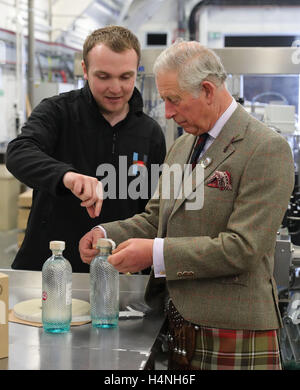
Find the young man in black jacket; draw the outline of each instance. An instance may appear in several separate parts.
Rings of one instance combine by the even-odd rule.
[[[50,256],[49,245],[50,240],[62,240],[66,242],[65,256],[71,263],[73,272],[89,272],[89,267],[81,261],[78,249],[78,243],[83,234],[97,224],[127,218],[143,211],[146,204],[154,190],[154,183],[157,178],[157,166],[163,163],[166,151],[164,135],[159,125],[143,112],[143,103],[141,95],[135,87],[135,83],[140,56],[140,46],[136,37],[127,29],[117,26],[110,26],[94,31],[84,42],[82,64],[86,83],[83,88],[45,99],[34,109],[30,117],[23,127],[20,135],[9,143],[7,151],[6,162],[7,167],[15,177],[33,189],[33,201],[24,240],[12,265],[13,269],[41,270],[44,262]],[[99,184],[100,180],[105,184],[100,197]],[[127,191],[131,185],[134,191]],[[105,200],[102,204],[103,195]]]

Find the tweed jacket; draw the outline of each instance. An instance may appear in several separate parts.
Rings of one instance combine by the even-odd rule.
[[[148,203],[144,213],[125,220],[104,224],[108,237],[119,243],[129,238],[147,238],[164,237],[163,251],[166,274],[166,278],[155,278],[152,270],[145,294],[146,302],[151,306],[163,304],[163,298],[167,295],[171,297],[176,308],[185,319],[199,325],[219,328],[260,330],[277,329],[282,325],[277,299],[277,289],[273,277],[274,255],[277,231],[280,226],[294,186],[294,165],[290,146],[282,136],[270,129],[247,113],[240,104],[227,122],[213,143],[201,158],[204,163],[204,197],[203,208],[196,210],[189,210],[186,206],[190,193],[184,193],[180,200],[174,196],[163,200],[162,189],[165,174],[163,170],[159,184],[158,193]],[[195,136],[185,133],[171,146],[165,161],[167,165],[178,164],[183,168],[188,163],[195,141]],[[229,187],[219,185],[217,180],[213,183],[212,179],[217,172],[226,173],[231,182]],[[192,171],[193,185],[197,185],[195,178],[197,171]]]

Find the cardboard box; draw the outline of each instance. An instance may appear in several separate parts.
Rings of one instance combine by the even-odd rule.
[[[18,219],[17,223],[18,231],[18,247],[21,247],[25,235],[25,231],[27,227],[27,224],[32,204],[32,202],[33,190],[31,189],[26,191],[19,195],[18,206]]]
[[[18,211],[18,229],[22,230],[26,230],[27,226],[27,224],[31,208],[19,208]]]
[[[32,202],[33,190],[31,189],[20,194],[18,200],[18,206],[21,207],[31,208],[32,204]]]
[[[0,359],[8,357],[9,344],[8,329],[8,318],[9,298],[8,275],[4,274],[5,273],[0,273]]]
[[[18,198],[20,191],[20,182],[9,172],[4,164],[0,164],[0,185],[1,189],[0,206],[0,216],[1,214],[0,223],[0,231],[5,231],[17,228],[17,208]]]

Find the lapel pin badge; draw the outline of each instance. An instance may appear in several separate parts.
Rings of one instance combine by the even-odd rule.
[[[206,168],[212,163],[212,158],[208,157],[205,158],[205,159],[200,162],[201,167],[205,169]]]

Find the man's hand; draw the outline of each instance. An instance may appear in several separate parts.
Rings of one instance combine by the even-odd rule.
[[[124,273],[135,273],[147,268],[153,264],[153,246],[154,240],[150,239],[129,239],[129,240],[122,242],[112,253],[108,258],[109,263],[111,263],[119,272]]]
[[[103,196],[102,183],[95,178],[73,172],[67,172],[63,178],[63,182],[64,186],[70,190],[75,196],[82,200],[81,205],[82,207],[86,207],[88,214],[92,218],[99,216],[102,206],[103,200]]]
[[[98,228],[94,228],[83,236],[80,241],[79,244],[79,250],[81,258],[84,263],[90,264],[94,257],[99,253],[99,249],[96,249],[97,240],[100,238],[104,238],[104,234],[102,230]]]

